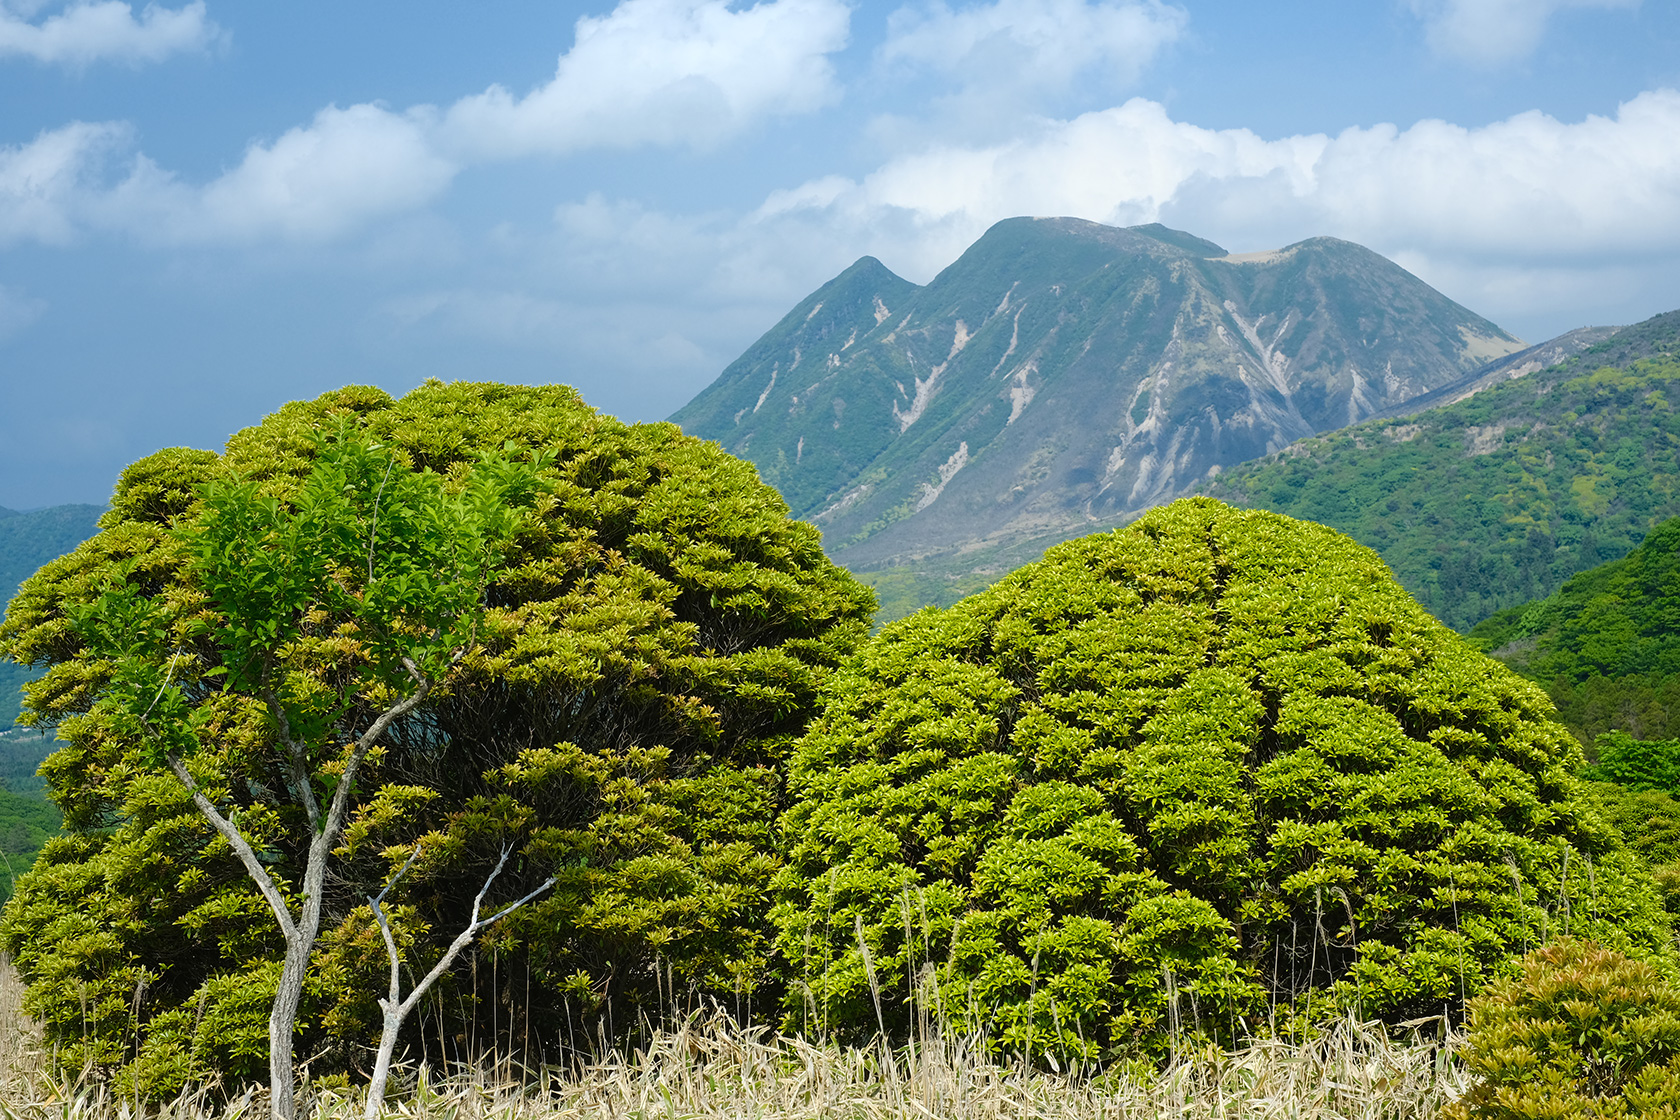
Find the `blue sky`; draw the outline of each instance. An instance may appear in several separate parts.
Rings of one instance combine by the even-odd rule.
[[[681,405],[810,290],[865,253],[918,283],[927,281],[995,220],[1018,214],[1070,214],[1121,225],[1160,220],[1246,252],[1326,233],[1367,244],[1513,332],[1535,341],[1587,323],[1628,322],[1680,306],[1680,5],[1651,0],[1378,0],[1272,4],[1144,0],[763,0],[602,0],[592,3],[317,2],[0,0],[0,506],[104,501],[121,466],[164,445],[212,447],[283,402],[356,381],[403,393],[425,377],[572,383],[594,405],[630,420],[660,419]]]

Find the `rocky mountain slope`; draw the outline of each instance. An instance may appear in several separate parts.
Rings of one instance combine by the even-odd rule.
[[[1441,620],[1464,631],[1496,611],[1549,595],[1570,576],[1629,553],[1655,524],[1680,512],[1680,310],[1628,327],[1563,363],[1487,389],[1457,404],[1398,419],[1375,420],[1296,444],[1278,455],[1228,471],[1204,487],[1212,496],[1330,525],[1378,551],[1410,592]]]
[[[1119,522],[1190,489],[1213,472],[1279,449],[1306,435],[1347,425],[1449,383],[1524,345],[1378,255],[1348,242],[1318,237],[1274,252],[1232,256],[1213,243],[1156,225],[1119,229],[1073,219],[1020,219],[1001,221],[926,287],[914,286],[867,257],[806,299],[672,420],[754,462],[800,516],[820,525],[830,553],[855,571],[956,560],[1003,548],[1002,565],[1028,558],[1053,541]]]

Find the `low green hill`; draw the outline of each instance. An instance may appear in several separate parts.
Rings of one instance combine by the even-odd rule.
[[[21,583],[45,563],[67,552],[95,533],[102,508],[90,505],[62,505],[28,512],[20,512],[0,507],[0,603],[9,602]],[[0,659],[0,729],[10,727],[17,717],[21,700],[20,688],[33,675],[27,668]]]
[[[1462,632],[1498,610],[1548,596],[1571,576],[1628,553],[1655,524],[1680,513],[1680,312],[1673,311],[1624,330],[1560,365],[1482,392],[1460,403],[1401,419],[1368,422],[1292,445],[1282,453],[1233,469],[1205,486],[1206,493],[1237,504],[1265,508],[1334,527],[1379,552],[1406,588],[1436,616]]]
[[[1497,612],[1470,631],[1471,642],[1547,688],[1564,721],[1587,742],[1608,731],[1624,731],[1640,739],[1680,739],[1680,520],[1678,516],[1659,525],[1628,556],[1575,575],[1548,598]]]

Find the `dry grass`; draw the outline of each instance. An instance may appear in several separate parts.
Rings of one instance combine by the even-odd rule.
[[[1163,1072],[1142,1075],[1060,1076],[998,1065],[949,1040],[890,1057],[878,1049],[843,1048],[734,1028],[721,1018],[687,1025],[636,1052],[522,1078],[506,1067],[441,1077],[411,1068],[400,1072],[387,1114],[409,1120],[887,1120],[958,1117],[970,1120],[1386,1120],[1435,1116],[1442,1104],[1462,1091],[1462,1074],[1450,1057],[1451,1047],[1420,1040],[1396,1042],[1375,1026],[1347,1023],[1304,1045],[1262,1041],[1234,1054],[1212,1052],[1186,1056]],[[0,1118],[7,1120],[129,1120],[135,1109],[97,1087],[75,1086],[53,1076],[37,1030],[20,1012],[21,986],[9,966],[0,965]],[[201,1090],[157,1109],[158,1120],[235,1120],[266,1116],[266,1101],[256,1092],[232,1100]],[[318,1090],[311,1097],[315,1120],[354,1120],[362,1115],[359,1094]]]

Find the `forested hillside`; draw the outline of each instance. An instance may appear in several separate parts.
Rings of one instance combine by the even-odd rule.
[[[1547,688],[1564,721],[1587,742],[1608,731],[1625,731],[1640,739],[1680,738],[1680,517],[1661,523],[1630,555],[1574,576],[1549,598],[1500,611],[1471,630],[1471,642]]]
[[[62,505],[28,512],[20,512],[0,507],[0,602],[9,602],[24,579],[46,562],[69,551],[94,533],[102,508],[90,505]],[[30,676],[28,669],[0,659],[0,729],[10,727],[17,717],[20,701],[19,689]]]
[[[1654,525],[1680,512],[1680,312],[1671,312],[1624,330],[1557,367],[1484,391],[1461,403],[1400,420],[1372,421],[1293,445],[1280,454],[1232,470],[1204,488],[1216,497],[1330,525],[1379,551],[1407,589],[1438,617],[1463,632],[1496,611],[1549,595],[1573,575],[1629,553]]]

